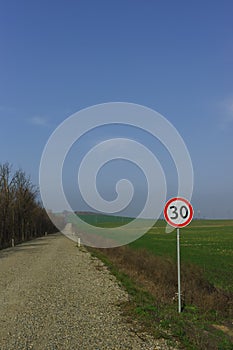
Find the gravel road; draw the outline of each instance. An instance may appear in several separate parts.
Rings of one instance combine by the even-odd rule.
[[[127,300],[128,296],[125,291],[120,288],[116,280],[99,260],[93,258],[87,251],[78,249],[75,243],[59,233],[40,238],[0,252],[0,350],[72,350],[133,349],[169,349],[164,340],[155,340],[147,334],[135,332],[135,325],[131,324],[122,316],[119,305],[123,301]]]

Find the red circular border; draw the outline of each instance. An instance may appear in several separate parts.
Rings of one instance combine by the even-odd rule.
[[[189,201],[184,198],[180,197],[175,197],[168,200],[169,201],[165,204],[164,211],[164,215],[165,219],[169,225],[173,226],[171,227],[179,228],[187,226],[191,221],[192,220],[194,211],[192,206]],[[170,220],[167,214],[167,210],[169,206],[173,201],[177,201],[178,200],[182,201],[187,205],[188,205],[190,212],[189,218],[184,223],[180,224],[175,224],[171,221]]]

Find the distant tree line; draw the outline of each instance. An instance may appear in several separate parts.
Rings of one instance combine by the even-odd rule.
[[[12,166],[7,163],[0,164],[0,249],[5,248],[10,246],[45,234],[45,232],[52,233],[57,231],[56,227],[51,222],[44,208],[43,208],[38,200],[38,191],[34,185],[31,182],[30,178],[22,170],[12,171]]]

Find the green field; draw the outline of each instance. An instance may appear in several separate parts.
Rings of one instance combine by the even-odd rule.
[[[203,269],[208,280],[216,286],[229,291],[233,291],[233,220],[194,220],[190,225],[180,230],[181,261],[183,265],[188,262],[198,265]],[[171,233],[165,234],[165,222],[161,220],[157,222],[156,226],[138,240],[130,244],[130,247],[134,249],[145,248],[157,255],[169,256],[176,259],[176,229]]]
[[[170,233],[166,233],[166,224],[164,220],[159,220],[146,234],[126,247],[115,249],[91,250],[93,254],[101,259],[105,263],[126,289],[130,296],[130,300],[124,307],[133,319],[137,319],[148,330],[156,337],[167,337],[169,332],[171,342],[176,338],[185,349],[194,350],[232,350],[233,333],[232,322],[232,308],[231,304],[233,288],[233,220],[193,220],[191,224],[180,230],[181,262],[181,279],[188,290],[184,289],[184,307],[181,314],[177,314],[177,305],[171,297],[174,292],[176,269],[176,230]],[[123,223],[127,223],[128,219],[121,218],[100,216],[95,218],[84,218],[88,221],[105,228],[118,226]],[[123,226],[124,233],[130,237],[132,231]],[[140,223],[147,225],[143,219]],[[164,275],[161,279],[161,270]],[[175,267],[172,266],[173,259]]]
[[[208,280],[217,287],[229,291],[233,291],[233,220],[193,220],[191,224],[180,230],[181,264],[190,263],[197,265],[203,269],[205,275]],[[166,224],[164,220],[158,220],[156,224],[144,235],[139,239],[129,244],[130,248],[135,249],[144,248],[156,255],[163,256],[168,256],[174,259],[174,263],[176,263],[176,230],[170,233],[165,232]],[[81,219],[95,226],[108,228],[120,226],[129,223],[132,219],[121,217],[95,214],[91,215],[80,215]],[[122,226],[122,234],[131,234],[127,229]],[[105,236],[108,236],[106,231]]]

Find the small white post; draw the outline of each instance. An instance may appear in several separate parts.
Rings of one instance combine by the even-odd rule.
[[[180,241],[179,228],[177,228],[177,264],[178,280],[178,312],[181,313],[181,290],[180,273]]]
[[[11,241],[12,241],[12,247],[14,247],[15,246],[14,239],[13,237]]]
[[[79,237],[78,239],[78,247],[82,246],[81,245],[81,241]]]

